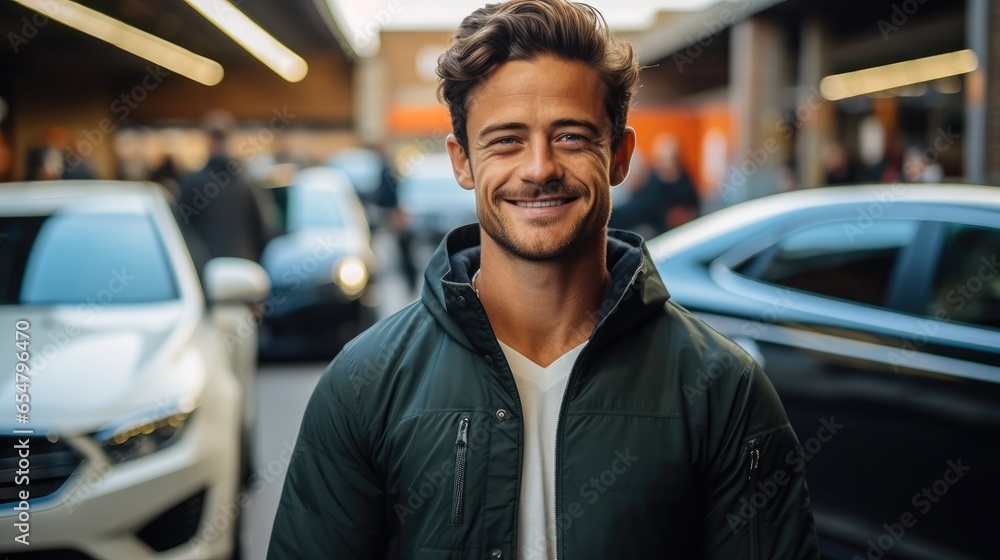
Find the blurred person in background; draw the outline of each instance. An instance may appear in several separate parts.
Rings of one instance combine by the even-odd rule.
[[[693,181],[682,166],[678,141],[671,133],[661,133],[654,141],[648,178],[636,193],[620,208],[613,211],[610,227],[631,230],[649,239],[697,217],[700,210],[700,199]]]
[[[285,131],[275,131],[271,152],[261,149],[256,151],[249,160],[245,162],[251,182],[269,191],[274,188],[292,186],[295,177],[298,172],[311,166],[311,161],[300,152]]]
[[[146,181],[150,179],[151,172],[142,148],[142,139],[143,135],[137,127],[123,127],[116,130],[113,139],[113,150],[116,157],[116,171],[115,175],[118,180],[131,181]]]
[[[887,141],[886,150],[886,167],[881,179],[881,183],[895,183],[902,180],[902,173],[904,154],[900,138],[896,135],[892,135]]]
[[[45,181],[58,180],[62,178],[64,167],[64,162],[62,154],[59,150],[47,146],[40,148],[36,148],[29,151],[27,158],[27,169],[25,179],[29,181]]]
[[[943,178],[943,168],[939,163],[930,161],[924,156],[925,150],[919,146],[916,145],[908,147],[904,155],[902,170],[902,180],[906,182],[917,183],[939,183]]]
[[[60,180],[64,169],[64,159],[62,153],[62,145],[66,142],[65,138],[68,134],[63,127],[52,127],[46,132],[44,145],[28,151],[26,165],[26,180],[31,181]]]
[[[273,200],[269,200],[270,193],[265,192],[250,180],[244,164],[229,155],[228,141],[236,126],[235,118],[225,111],[212,111],[204,117],[202,125],[207,139],[209,155],[207,162],[201,170],[183,177],[180,182],[179,210],[185,222],[190,223],[205,243],[210,257],[240,257],[259,262],[264,247],[272,235],[275,213]]]
[[[268,559],[446,558],[510,560],[682,558],[720,560],[759,558],[790,560],[819,558],[804,471],[789,469],[785,459],[800,446],[774,390],[758,364],[738,346],[671,301],[642,239],[634,233],[608,230],[612,186],[624,181],[637,137],[626,124],[630,102],[640,84],[634,47],[613,37],[596,9],[566,0],[511,0],[487,5],[465,18],[438,64],[439,91],[451,114],[453,132],[446,140],[452,171],[461,188],[474,192],[479,223],[453,229],[440,244],[427,269],[421,300],[373,326],[346,346],[324,372],[305,411],[271,535]]]
[[[83,135],[79,133],[72,138],[68,130],[62,126],[55,126],[48,129],[46,136],[45,146],[28,151],[26,180],[95,179],[95,172],[79,148],[79,143],[84,142]]]
[[[862,120],[859,129],[859,154],[861,161],[860,181],[867,183],[893,183],[899,181],[901,177],[902,159],[898,142],[895,137],[888,137],[884,125],[874,116],[870,116]]]
[[[0,181],[7,181],[11,180],[12,171],[13,165],[12,156],[9,144],[4,133],[0,130]]]
[[[396,239],[398,248],[400,268],[410,292],[413,293],[417,287],[419,271],[416,264],[414,252],[414,237],[408,228],[410,218],[399,206],[397,172],[391,167],[389,162],[382,152],[373,148],[381,157],[382,167],[380,174],[380,181],[374,196],[374,204],[381,209],[380,215],[383,221],[379,225],[392,232]]]
[[[652,188],[656,194],[653,204],[658,210],[653,223],[657,233],[661,233],[694,219],[699,215],[700,200],[696,187],[682,164],[679,143],[672,134],[660,134],[654,142],[652,162],[652,171],[647,189]]]
[[[96,174],[89,160],[89,154],[94,148],[93,144],[88,140],[82,132],[77,132],[70,141],[65,144],[62,150],[64,161],[64,169],[62,175],[62,179],[67,180],[92,180],[96,178]]]
[[[621,207],[643,190],[649,180],[650,170],[645,158],[640,150],[636,149],[633,153],[630,163],[630,167],[628,175],[623,183],[612,189],[612,204],[613,208],[612,217],[614,221],[614,213],[616,209]]]
[[[825,185],[842,185],[854,182],[854,173],[851,167],[849,157],[846,149],[838,142],[832,142],[825,148],[824,157]]]
[[[4,130],[5,122],[9,116],[7,103],[3,97],[0,97],[0,182],[11,181],[13,178],[13,159],[11,147],[7,135]]]
[[[175,201],[179,200],[180,194],[180,173],[172,155],[168,153],[162,156],[161,163],[150,173],[150,180],[159,184],[170,194],[171,200]]]

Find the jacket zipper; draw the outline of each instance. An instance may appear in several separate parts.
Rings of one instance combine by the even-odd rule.
[[[565,404],[566,396],[573,387],[579,364],[585,363],[583,359],[601,326],[617,309],[634,284],[637,277],[643,271],[642,264],[634,272],[624,291],[607,314],[597,323],[587,344],[580,352],[571,370],[560,404],[559,414],[557,418],[555,438],[554,487],[555,540],[556,544],[555,557],[558,558],[561,549],[560,544],[560,530],[559,532],[561,502],[559,492],[559,476],[560,466],[559,437],[562,420],[566,410]]]
[[[747,496],[748,503],[753,504],[754,483],[756,471],[758,470],[760,454],[760,448],[758,439],[753,439],[748,442],[749,473],[748,478],[749,482]],[[749,529],[750,547],[750,559],[755,560],[759,558],[760,544],[759,522],[758,519],[762,512],[755,510],[749,520],[750,525]]]
[[[464,522],[464,493],[468,447],[468,430],[470,422],[470,417],[462,417],[459,424],[456,441],[456,453],[455,474],[451,513],[449,524],[453,526],[461,526]]]

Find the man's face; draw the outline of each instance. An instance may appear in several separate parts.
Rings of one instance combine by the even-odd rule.
[[[610,186],[624,180],[634,144],[634,133],[630,128],[616,150],[611,147],[611,121],[603,105],[603,88],[598,71],[584,62],[543,56],[531,61],[513,61],[502,65],[472,92],[467,114],[468,154],[452,136],[448,140],[448,149],[459,184],[476,191],[478,221],[486,234],[505,251],[523,259],[545,260],[567,255],[588,244],[605,231],[611,212]]]

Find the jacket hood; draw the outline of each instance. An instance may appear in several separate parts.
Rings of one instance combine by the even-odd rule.
[[[496,339],[485,313],[471,285],[471,276],[479,268],[481,253],[479,224],[472,224],[452,230],[436,249],[426,269],[422,300],[432,315],[446,332],[462,345],[478,353],[495,353]],[[611,278],[611,289],[599,312],[598,319],[589,339],[591,343],[608,340],[636,325],[663,307],[669,298],[669,294],[641,237],[629,231],[609,229],[607,243],[607,265]]]

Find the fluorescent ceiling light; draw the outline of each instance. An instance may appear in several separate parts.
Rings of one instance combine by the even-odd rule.
[[[327,0],[335,15],[352,19],[345,23],[353,32],[373,27],[388,30],[430,30],[453,31],[464,18],[490,1],[478,0]],[[619,0],[589,0],[585,2],[599,10],[613,29],[637,29],[649,27],[658,11],[699,11],[715,4],[719,0],[630,0],[626,2]]]
[[[222,79],[224,72],[220,64],[160,38],[128,25],[118,20],[69,0],[14,0],[14,1],[51,19],[111,44],[126,51],[205,85],[212,86],[218,84]]]
[[[485,0],[313,0],[321,10],[325,4],[343,38],[356,55],[362,58],[376,56],[380,47],[380,32],[385,31],[454,31],[464,18],[475,10],[483,7]],[[600,11],[612,29],[618,31],[645,29],[652,25],[658,11],[703,11],[720,0],[630,0],[626,3],[619,0],[588,0],[585,2]],[[737,0],[744,3],[748,0]]]
[[[382,23],[376,18],[366,14],[364,10],[382,9],[387,14],[393,14],[384,7],[385,0],[377,0],[375,8],[371,5],[353,0],[324,0],[342,36],[356,56],[363,58],[374,57],[380,51],[380,36]],[[397,0],[393,5],[396,11],[400,10],[400,4]],[[381,20],[387,21],[387,17],[383,14]]]
[[[290,82],[297,82],[303,79],[309,70],[305,60],[278,41],[227,0],[184,0],[190,5],[251,54],[283,78]]]
[[[833,75],[823,78],[820,83],[820,91],[827,100],[837,100],[892,89],[972,72],[978,68],[978,59],[974,51],[967,49],[959,51],[841,74]]]

